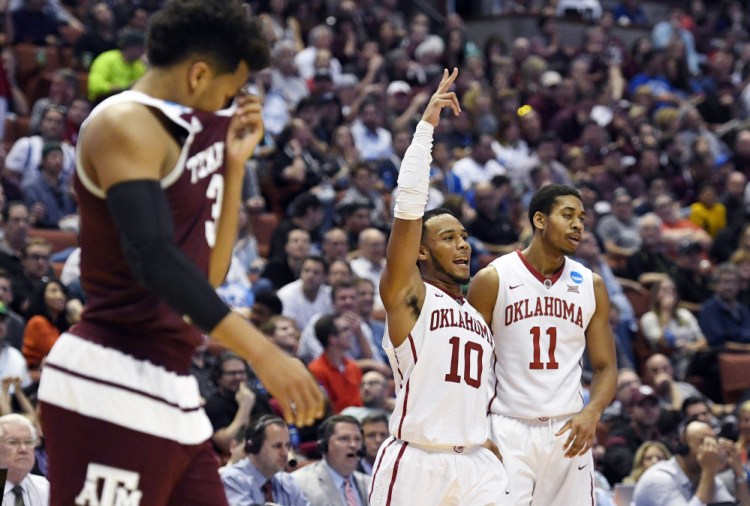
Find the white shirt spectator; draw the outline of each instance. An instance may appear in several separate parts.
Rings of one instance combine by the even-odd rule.
[[[49,492],[50,486],[49,482],[45,477],[31,474],[27,474],[26,477],[18,484],[22,489],[23,504],[27,506],[49,506]],[[16,496],[13,491],[14,485],[6,480],[3,497],[2,505],[14,505]]]
[[[312,318],[303,329],[300,338],[297,356],[307,364],[318,357],[323,353],[324,349],[322,345],[315,335],[314,325],[323,315],[331,313],[321,313]],[[374,359],[381,360],[381,354],[372,341],[372,332],[367,323],[362,322],[361,326],[361,330],[370,345],[372,353]],[[348,358],[355,360],[362,358],[361,350],[357,339],[352,339],[352,345],[350,350],[347,354]]]
[[[467,190],[472,188],[477,182],[489,182],[495,175],[505,175],[507,171],[499,162],[493,159],[488,160],[485,164],[481,165],[475,160],[471,156],[467,156],[456,161],[453,167],[453,172],[459,177],[463,189]]]
[[[392,136],[390,132],[384,128],[379,127],[374,131],[370,130],[358,119],[352,123],[351,132],[356,146],[362,159],[366,161],[379,160],[387,158],[393,153],[392,140]]]
[[[283,315],[295,320],[298,328],[303,329],[312,318],[321,313],[329,313],[333,312],[333,307],[331,295],[332,288],[327,285],[322,285],[319,289],[316,298],[312,301],[308,300],[303,293],[302,288],[302,279],[298,279],[278,289],[277,295],[282,302],[283,306]]]
[[[40,174],[39,169],[41,165],[43,148],[45,143],[40,135],[19,138],[13,145],[8,153],[5,162],[5,166],[9,171],[21,174],[20,185],[25,186],[36,181]],[[60,142],[64,157],[63,166],[63,181],[69,181],[73,173],[75,161],[75,157],[74,148],[66,142]]]
[[[17,377],[21,379],[21,385],[24,389],[32,383],[28,373],[26,361],[21,352],[15,348],[6,344],[0,347],[0,379]],[[11,386],[10,392],[13,393],[13,386]]]

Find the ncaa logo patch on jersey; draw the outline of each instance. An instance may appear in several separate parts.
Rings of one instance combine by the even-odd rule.
[[[583,282],[583,276],[579,273],[575,271],[572,271],[570,275],[571,279],[577,284],[579,284]]]

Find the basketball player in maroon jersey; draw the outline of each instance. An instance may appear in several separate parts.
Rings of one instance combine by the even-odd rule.
[[[257,24],[249,18],[238,0],[171,0],[151,18],[147,46],[150,68],[132,89],[104,101],[91,114],[81,129],[75,182],[80,207],[81,281],[88,298],[81,323],[59,338],[44,367],[39,393],[49,457],[52,504],[105,505],[227,504],[217,472],[218,462],[207,441],[213,431],[202,409],[196,381],[188,373],[190,358],[204,331],[247,360],[271,394],[280,401],[286,421],[306,426],[322,414],[322,394],[301,362],[287,356],[252,325],[224,305],[214,291],[227,272],[236,231],[243,165],[264,135],[259,98],[237,94],[251,72],[267,66],[270,52]],[[234,108],[220,110],[234,100]]]
[[[493,440],[499,449],[511,480],[502,504],[530,506],[551,504],[593,505],[593,462],[591,449],[597,423],[604,409],[613,400],[617,374],[613,337],[609,324],[609,298],[603,280],[583,265],[567,257],[575,252],[583,234],[585,214],[580,195],[574,188],[561,185],[546,185],[536,192],[529,205],[528,216],[533,228],[533,237],[527,249],[512,252],[494,260],[473,278],[467,298],[478,309],[492,329],[495,345],[495,396],[490,406]],[[581,377],[581,357],[587,351],[594,371],[588,404],[584,405]]]

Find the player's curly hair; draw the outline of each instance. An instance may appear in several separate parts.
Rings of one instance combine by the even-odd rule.
[[[241,61],[245,61],[250,70],[256,71],[268,66],[270,59],[270,47],[262,32],[258,21],[250,18],[241,3],[236,0],[169,0],[164,7],[152,16],[147,36],[147,53],[150,64],[156,67],[167,67],[197,55],[206,60],[218,74],[233,73]]]

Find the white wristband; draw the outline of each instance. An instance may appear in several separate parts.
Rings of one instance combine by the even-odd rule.
[[[404,156],[399,172],[394,210],[394,216],[399,219],[410,220],[416,220],[422,218],[428,197],[430,164],[432,160],[431,154],[434,126],[424,121],[419,121],[412,141]]]

